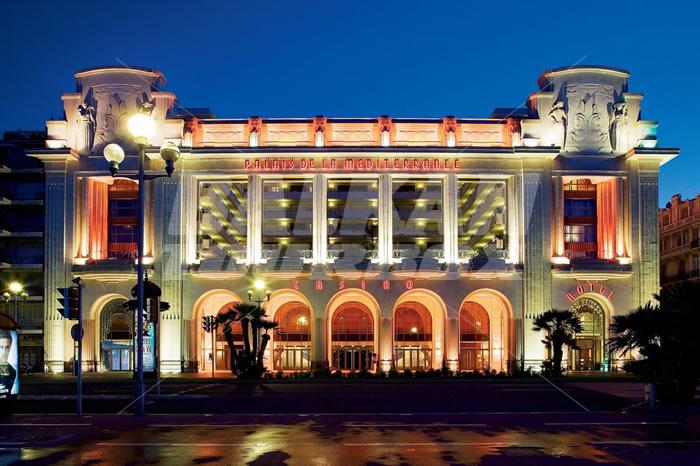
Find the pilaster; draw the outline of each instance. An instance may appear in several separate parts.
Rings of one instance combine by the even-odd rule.
[[[160,366],[163,373],[173,373],[180,372],[182,368],[183,328],[182,272],[183,268],[184,227],[182,211],[182,204],[181,175],[176,171],[172,177],[159,179],[154,183],[153,192],[155,200],[154,207],[154,251],[156,260],[157,282],[162,288],[162,300],[170,303],[170,311],[160,313],[159,344]]]
[[[378,216],[379,228],[378,255],[381,263],[388,264],[392,262],[393,255],[392,234],[393,205],[392,202],[392,179],[390,174],[382,174],[379,178],[378,192],[379,204]]]
[[[314,264],[320,265],[326,263],[328,255],[327,252],[327,210],[326,206],[327,190],[327,185],[325,175],[319,174],[315,174],[313,180],[313,248]]]
[[[458,217],[457,208],[457,177],[455,173],[450,173],[444,178],[443,195],[443,223],[444,245],[444,258],[448,264],[456,264],[458,260],[457,218]]]

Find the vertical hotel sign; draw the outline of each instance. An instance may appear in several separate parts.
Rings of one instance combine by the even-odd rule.
[[[307,171],[331,171],[352,172],[375,171],[447,171],[460,169],[460,160],[455,157],[371,157],[338,158],[334,157],[313,158],[274,157],[244,159],[244,169],[253,172],[264,172],[268,171],[277,172],[302,170]]]

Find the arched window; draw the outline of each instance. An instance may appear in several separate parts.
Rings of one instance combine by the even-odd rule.
[[[333,341],[353,342],[352,341],[372,342],[374,338],[373,333],[373,319],[370,310],[361,303],[344,303],[334,314],[332,324],[332,337]]]
[[[425,306],[416,302],[407,302],[402,304],[396,309],[394,318],[395,320],[395,341],[399,342],[410,341],[414,342],[419,341],[432,341],[432,321],[430,313]]]

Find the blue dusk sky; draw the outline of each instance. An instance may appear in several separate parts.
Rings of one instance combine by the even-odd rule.
[[[700,100],[700,75],[698,27],[700,8],[696,2],[622,2],[396,1],[189,1],[33,2],[5,2],[1,32],[4,61],[0,78],[3,108],[0,114],[0,131],[19,129],[43,129],[45,119],[62,117],[61,93],[75,91],[73,72],[87,67],[123,64],[148,67],[162,71],[182,107],[210,107],[217,117],[307,117],[320,114],[332,117],[374,117],[384,114],[400,117],[487,117],[494,107],[518,107],[537,87],[537,79],[544,70],[576,64],[620,67],[632,72],[629,91],[643,93],[642,118],[658,121],[660,146],[682,148],[680,157],[661,168],[660,198],[662,206],[675,192],[691,198],[700,192],[695,158],[700,151],[699,120],[695,114]]]

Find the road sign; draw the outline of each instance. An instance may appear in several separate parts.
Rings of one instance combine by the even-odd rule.
[[[82,339],[84,335],[84,331],[81,325],[77,324],[74,324],[71,328],[71,336],[74,341],[78,341]]]

